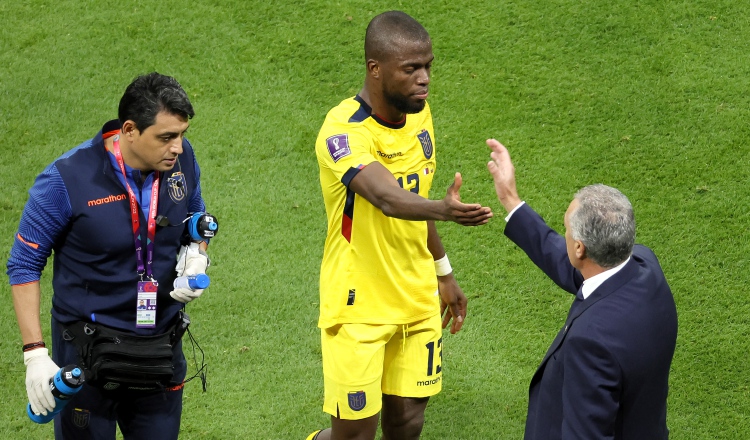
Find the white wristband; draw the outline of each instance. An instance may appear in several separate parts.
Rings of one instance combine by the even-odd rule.
[[[438,260],[435,260],[434,262],[436,274],[438,276],[446,276],[452,273],[453,270],[448,259],[447,254]]]

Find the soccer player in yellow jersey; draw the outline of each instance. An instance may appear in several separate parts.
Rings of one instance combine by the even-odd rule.
[[[465,204],[460,201],[461,176],[457,173],[443,200],[427,199],[436,167],[437,152],[430,109],[426,102],[433,56],[430,35],[417,21],[403,12],[391,11],[376,16],[368,26],[365,38],[366,76],[364,86],[358,95],[343,101],[329,112],[315,143],[328,222],[328,229],[320,277],[320,319],[325,391],[323,410],[332,416],[332,428],[310,434],[308,440],[374,439],[380,414],[383,439],[419,439],[424,420],[424,413],[429,397],[441,391],[442,329],[451,324],[451,334],[460,330],[466,313],[466,297],[456,282],[433,221],[453,221],[466,226],[484,225],[492,216],[491,210],[478,204]]]

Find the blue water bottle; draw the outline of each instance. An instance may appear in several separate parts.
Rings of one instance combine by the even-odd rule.
[[[35,422],[41,424],[47,423],[53,419],[57,413],[61,411],[73,396],[81,389],[85,379],[83,371],[75,365],[67,365],[56,372],[49,382],[50,389],[55,399],[56,407],[45,415],[37,415],[33,413],[30,404],[27,404],[27,413],[30,419]]]
[[[205,212],[197,212],[190,215],[186,221],[188,222],[188,232],[191,238],[195,241],[200,241],[213,238],[218,232],[219,227],[218,222],[214,216]]]
[[[209,287],[210,283],[210,279],[208,275],[204,274],[197,274],[193,275],[178,277],[174,279],[173,286],[175,288],[184,288],[189,289],[193,291]]]

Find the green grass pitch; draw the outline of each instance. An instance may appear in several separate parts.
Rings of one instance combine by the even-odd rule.
[[[559,231],[566,206],[579,186],[600,182],[617,187],[630,197],[636,212],[638,240],[658,254],[677,301],[680,328],[671,377],[668,422],[673,439],[741,439],[750,436],[750,309],[747,286],[750,282],[750,145],[750,51],[750,6],[735,0],[658,1],[592,0],[321,1],[271,2],[226,0],[105,2],[90,0],[30,0],[0,2],[0,254],[5,262],[32,180],[53,159],[94,134],[115,112],[123,89],[136,75],[154,70],[175,76],[189,93],[197,113],[189,133],[202,166],[204,198],[223,226],[210,248],[212,287],[187,309],[210,368],[206,394],[195,381],[186,386],[181,439],[302,439],[314,429],[330,424],[322,410],[322,378],[317,320],[317,280],[326,224],[313,145],[326,111],[363,85],[363,31],[374,14],[401,8],[423,23],[433,38],[435,55],[430,102],[433,109],[439,162],[432,198],[441,198],[455,171],[464,173],[463,200],[491,205],[498,215],[489,225],[469,230],[449,223],[438,225],[458,279],[470,299],[467,323],[457,336],[446,335],[444,391],[428,405],[423,439],[521,439],[530,378],[565,317],[570,301],[503,236],[503,216],[487,171],[486,137],[496,137],[508,146],[517,166],[519,192]],[[50,439],[53,427],[35,425],[27,419],[21,344],[7,282],[1,284],[0,333],[0,439]],[[49,330],[50,267],[42,279],[45,332]]]

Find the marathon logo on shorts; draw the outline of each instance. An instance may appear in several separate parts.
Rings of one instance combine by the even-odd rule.
[[[416,382],[416,386],[426,386],[435,385],[441,382],[441,376],[439,376],[435,378],[422,381],[418,381]]]
[[[417,136],[422,146],[423,152],[426,159],[431,159],[434,150],[432,141],[429,132],[424,128]]]
[[[342,158],[351,154],[351,150],[349,146],[347,134],[338,134],[330,137],[326,139],[326,142],[329,153],[334,161],[335,162]]]
[[[366,405],[366,395],[364,391],[358,391],[354,392],[348,392],[348,403],[351,409],[355,411],[359,411],[363,409]]]
[[[167,178],[168,190],[169,195],[171,200],[175,203],[181,202],[185,198],[186,194],[186,188],[187,186],[185,176],[181,171],[177,171]]]
[[[81,429],[85,429],[88,427],[90,420],[90,412],[87,410],[78,408],[74,408],[72,412],[72,421],[74,426]]]

